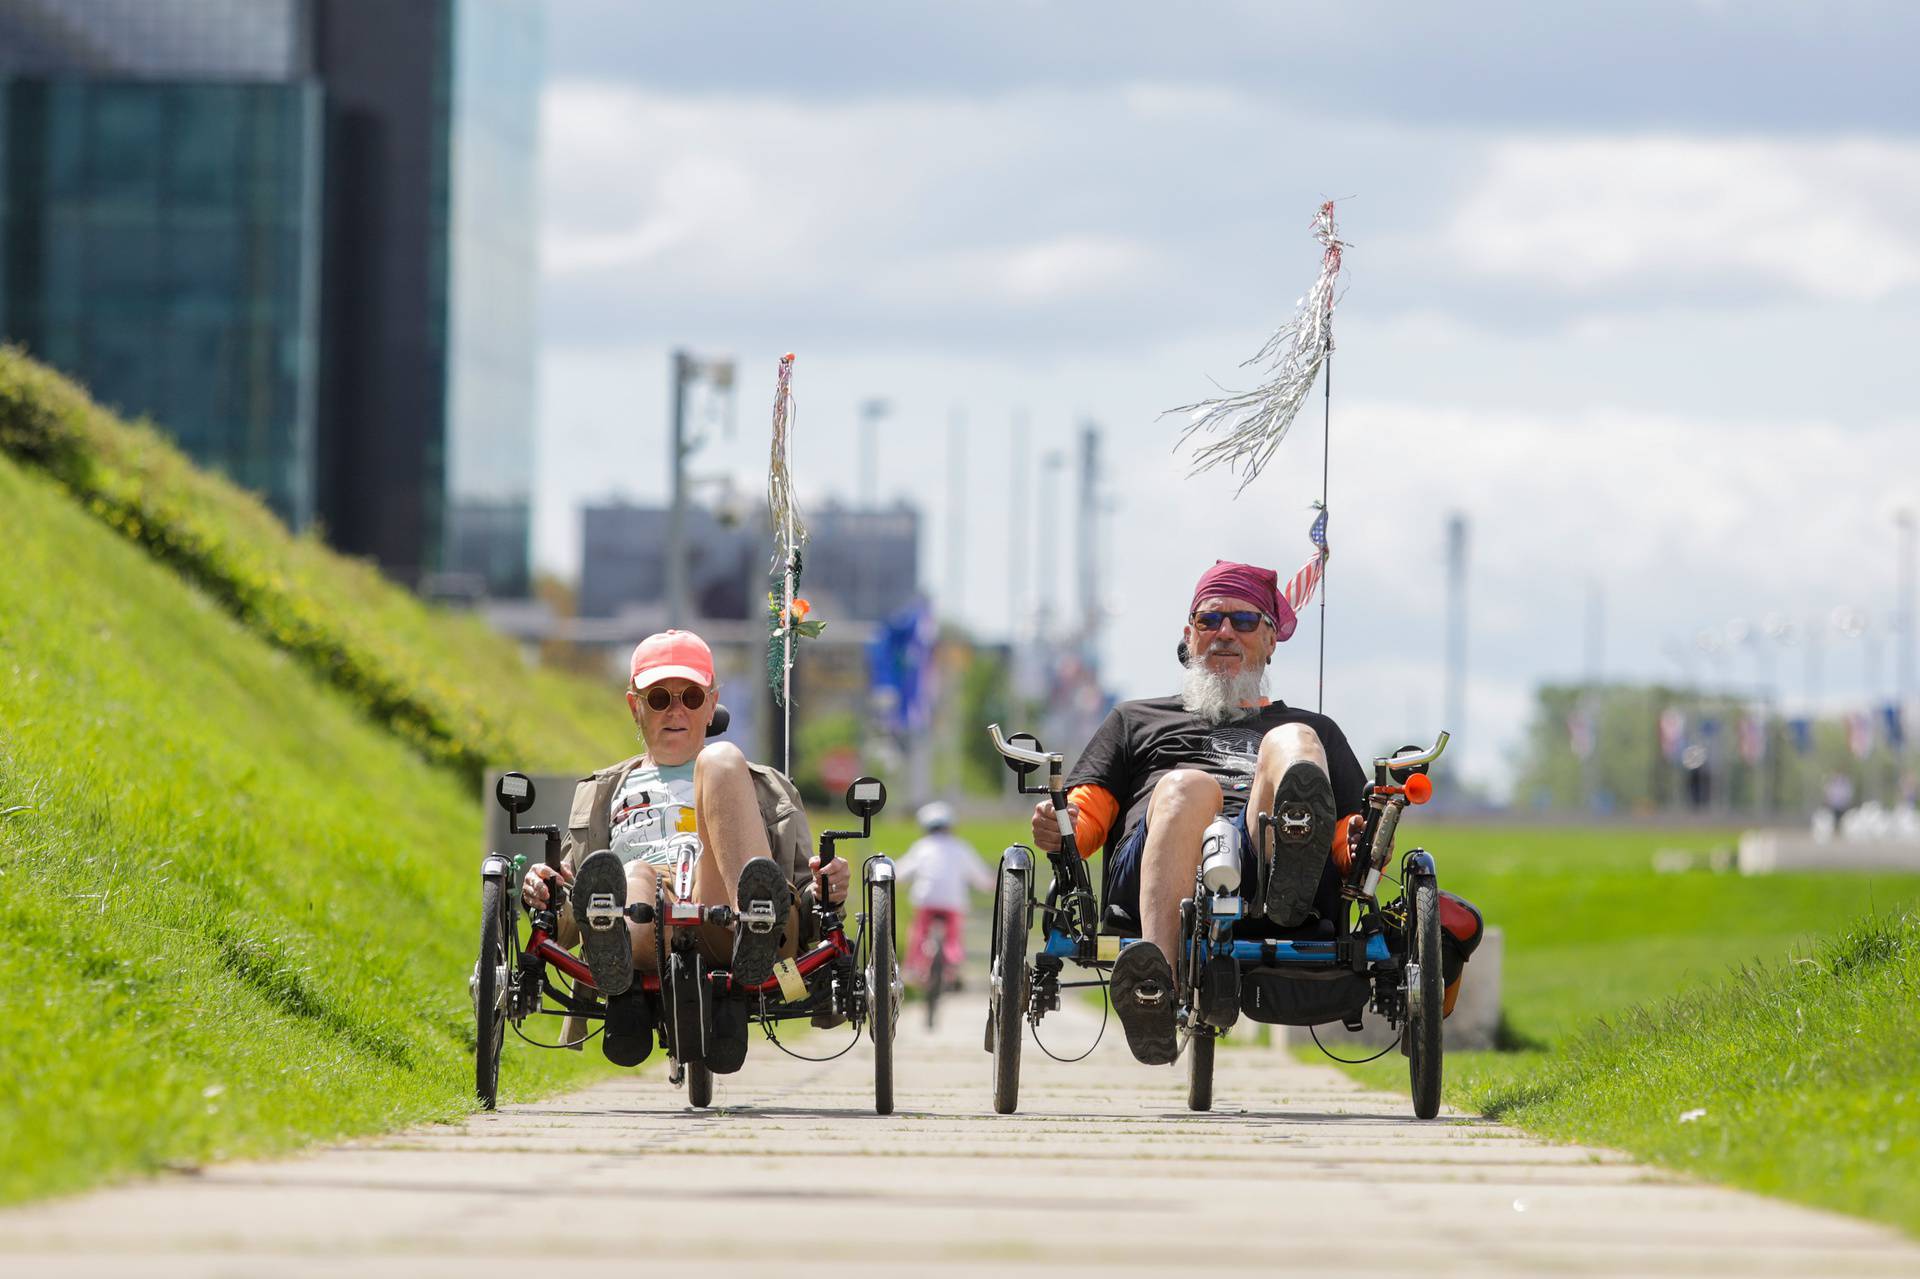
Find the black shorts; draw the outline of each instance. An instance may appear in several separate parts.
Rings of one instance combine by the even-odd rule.
[[[1136,921],[1141,919],[1140,891],[1142,863],[1148,823],[1144,815],[1107,858],[1106,905],[1119,907]],[[1235,929],[1235,935],[1248,937],[1291,936],[1316,932],[1319,921],[1333,920],[1339,908],[1341,886],[1338,872],[1329,855],[1315,894],[1314,905],[1317,918],[1295,928],[1282,929],[1262,916],[1250,913]],[[1250,899],[1260,881],[1260,865],[1243,808],[1232,820],[1240,836],[1242,893]]]

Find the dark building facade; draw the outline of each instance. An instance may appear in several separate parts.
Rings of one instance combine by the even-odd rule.
[[[666,605],[669,509],[616,503],[582,508],[583,547],[579,609],[582,616],[609,618],[632,606]],[[687,578],[692,615],[703,619],[742,620],[759,615],[772,553],[772,539],[763,513],[744,521],[726,522],[704,507],[690,506],[686,512]]]
[[[919,591],[919,512],[908,506],[865,511],[830,505],[804,513],[808,536],[803,562],[802,594],[832,601],[831,614],[859,621],[881,621],[912,603]],[[665,606],[668,509],[616,503],[584,508],[580,611],[586,617],[614,617],[627,608]],[[687,509],[688,580],[692,615],[697,618],[723,620],[759,617],[771,579],[772,540],[763,511],[750,520],[727,522],[701,506]]]
[[[527,591],[532,451],[539,13],[527,0],[0,0],[0,214],[7,236],[0,266],[0,333],[88,384],[105,403],[152,419],[194,455],[260,492],[296,528],[317,518],[334,546],[372,558],[404,584],[504,596]]]

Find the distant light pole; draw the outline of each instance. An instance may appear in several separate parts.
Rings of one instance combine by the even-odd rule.
[[[871,398],[862,403],[859,410],[861,426],[861,433],[859,502],[862,508],[870,511],[878,508],[877,476],[878,424],[892,410],[889,401],[881,398]]]
[[[703,379],[715,390],[732,396],[734,368],[731,359],[698,359],[682,348],[672,353],[670,458],[671,498],[668,526],[666,568],[669,628],[683,628],[688,621],[690,610],[686,538],[686,517],[688,482],[686,463],[689,456],[705,441],[701,438],[687,439],[686,424],[687,393],[693,382]]]
[[[1904,715],[1913,696],[1916,629],[1916,570],[1915,557],[1916,515],[1912,508],[1903,508],[1894,515],[1899,534],[1898,574],[1899,646],[1897,657],[1898,682],[1897,687],[1899,706]]]
[[[1063,450],[1050,450],[1042,456],[1041,477],[1039,564],[1038,605],[1036,620],[1036,634],[1043,647],[1051,635],[1053,619],[1053,604],[1058,586],[1055,570],[1060,557],[1056,543],[1058,516],[1057,481],[1067,462]]]

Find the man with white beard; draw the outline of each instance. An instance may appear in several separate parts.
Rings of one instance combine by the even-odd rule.
[[[1196,584],[1181,644],[1186,677],[1179,696],[1120,702],[1099,728],[1067,778],[1078,849],[1087,856],[1104,844],[1107,856],[1107,902],[1137,919],[1143,940],[1123,949],[1110,974],[1112,1001],[1136,1058],[1150,1064],[1170,1063],[1177,1053],[1174,979],[1168,957],[1178,953],[1180,900],[1191,894],[1207,828],[1218,816],[1231,820],[1240,841],[1243,885],[1267,884],[1264,901],[1254,901],[1243,936],[1299,935],[1297,930],[1334,917],[1339,905],[1339,873],[1348,823],[1339,817],[1361,813],[1366,777],[1344,735],[1331,719],[1265,697],[1266,668],[1276,645],[1292,635],[1297,623],[1272,570],[1218,560]],[[1036,845],[1049,851],[1060,848],[1060,829],[1050,803],[1036,804],[1032,825]],[[1249,811],[1285,814],[1292,820],[1261,849],[1250,834]]]

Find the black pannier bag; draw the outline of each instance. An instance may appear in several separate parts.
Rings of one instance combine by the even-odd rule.
[[[1310,1026],[1342,1021],[1358,1015],[1367,1005],[1372,988],[1368,977],[1347,970],[1258,968],[1244,971],[1241,978],[1241,1007],[1244,1014],[1254,1020],[1272,1024]]]

